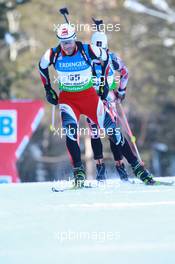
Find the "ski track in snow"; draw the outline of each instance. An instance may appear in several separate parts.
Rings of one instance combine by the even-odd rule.
[[[117,180],[109,181],[109,185],[105,187],[55,193],[50,190],[52,186],[58,187],[58,183],[36,183],[0,185],[0,264],[50,264],[54,263],[73,264],[85,264],[90,263],[99,264],[149,264],[175,264],[175,186],[145,186],[141,184],[124,184]],[[172,178],[165,178],[165,180],[172,180]]]

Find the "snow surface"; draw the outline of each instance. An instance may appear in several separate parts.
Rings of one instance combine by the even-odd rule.
[[[0,264],[50,264],[54,263],[73,264],[84,264],[88,263],[101,264],[126,264],[175,264],[175,186],[145,186],[141,184],[122,184],[117,180],[113,180],[113,185],[110,183],[105,187],[72,191],[67,191],[59,193],[54,193],[50,190],[54,183],[36,183],[0,185]]]

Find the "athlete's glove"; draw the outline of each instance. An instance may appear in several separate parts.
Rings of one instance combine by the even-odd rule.
[[[121,103],[125,98],[126,93],[126,89],[122,89],[121,91],[120,87],[115,93],[116,98],[119,103]]]
[[[57,94],[52,88],[47,86],[47,88],[45,85],[46,97],[48,102],[54,105],[57,105],[58,103],[58,98]]]

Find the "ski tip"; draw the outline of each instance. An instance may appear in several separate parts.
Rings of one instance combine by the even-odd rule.
[[[55,189],[57,188],[53,187],[51,188],[52,192],[63,192],[65,190],[59,189]]]

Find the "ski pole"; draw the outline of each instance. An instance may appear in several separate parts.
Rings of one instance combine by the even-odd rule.
[[[92,17],[93,22],[94,22],[97,27],[97,31],[100,31],[100,25],[103,24],[103,20],[96,20],[96,19]]]
[[[62,8],[58,11],[64,16],[66,23],[70,24],[69,23],[69,19],[68,21],[67,15],[69,15],[68,9],[66,8]]]
[[[133,134],[129,125],[126,115],[122,106],[120,102],[118,105],[121,113],[122,115],[123,120],[129,136],[132,144],[133,144],[134,149],[136,153],[137,157],[139,161],[139,162],[143,163],[143,161],[142,160],[136,144],[136,138]]]
[[[50,126],[50,129],[52,132],[55,131],[55,105],[52,105],[52,122]]]

